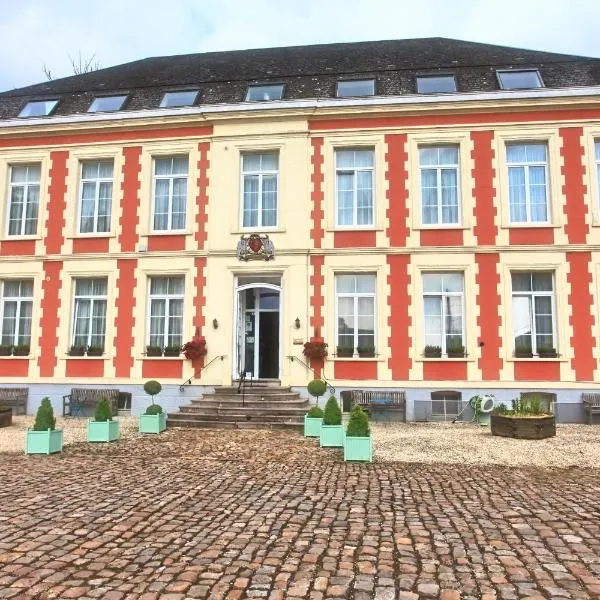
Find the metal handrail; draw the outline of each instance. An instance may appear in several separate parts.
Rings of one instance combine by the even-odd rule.
[[[202,367],[202,371],[206,370],[212,363],[219,359],[220,359],[222,362],[227,355],[219,355],[211,359],[207,364]],[[191,377],[182,383],[179,387],[180,392],[184,391],[186,385],[191,385],[192,381],[196,377],[192,376]]]
[[[297,361],[312,371],[316,378],[316,373],[314,369],[303,360],[296,356],[288,355],[287,358],[292,362]],[[335,387],[323,376],[320,374],[318,378],[325,382],[329,390],[330,394],[334,395],[336,391]]]

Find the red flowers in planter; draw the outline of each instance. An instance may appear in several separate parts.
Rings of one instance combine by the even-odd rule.
[[[303,353],[307,358],[312,359],[322,359],[327,357],[328,353],[327,348],[328,344],[323,342],[309,341],[304,344],[304,348]]]
[[[206,345],[206,341],[204,337],[198,336],[194,336],[192,340],[183,345],[182,351],[187,360],[193,360],[198,359],[204,357],[207,353]]]

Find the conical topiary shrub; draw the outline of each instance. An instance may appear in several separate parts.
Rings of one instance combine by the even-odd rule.
[[[112,421],[112,412],[111,407],[107,398],[103,396],[98,402],[96,407],[94,419],[95,421],[99,422]]]
[[[42,401],[37,411],[33,429],[27,430],[26,435],[26,443],[25,450],[27,454],[49,454],[62,451],[63,447],[63,429],[55,430],[56,420],[54,416],[53,409],[49,398],[45,397]]]
[[[327,447],[342,447],[344,443],[344,432],[342,424],[342,412],[338,403],[334,395],[330,395],[324,410],[324,416],[320,434],[320,445]]]
[[[98,402],[96,407],[94,420],[88,420],[88,442],[110,442],[118,439],[120,435],[119,428],[119,424],[118,420],[113,420],[112,413],[112,408],[109,401],[106,397],[102,397]]]
[[[344,442],[344,461],[361,461],[372,462],[372,440],[369,427],[368,414],[358,405],[353,408],[348,425]]]
[[[346,434],[350,437],[366,437],[370,435],[370,431],[367,413],[363,409],[360,405],[356,405],[352,411],[348,424]]]
[[[342,419],[342,413],[338,403],[334,395],[331,395],[328,400],[325,407],[323,421],[324,425],[341,425]]]
[[[53,409],[49,398],[45,397],[42,401],[36,413],[35,421],[33,427],[33,431],[41,431],[54,430],[55,428],[56,420],[53,413]]]

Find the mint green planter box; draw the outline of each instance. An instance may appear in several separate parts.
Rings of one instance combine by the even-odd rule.
[[[88,420],[87,434],[88,442],[110,442],[119,439],[120,435],[119,427],[119,423],[117,420],[105,421]]]
[[[322,424],[320,432],[320,447],[343,447],[344,443],[344,430],[343,425],[328,425]]]
[[[161,414],[152,415],[144,414],[139,417],[139,433],[158,434],[165,430],[167,418],[165,413],[159,413]]]
[[[28,429],[26,433],[26,439],[25,450],[26,454],[50,454],[60,452],[63,450],[63,430],[61,429],[56,430],[36,431]]]
[[[372,462],[372,436],[364,437],[354,437],[345,435],[344,444],[344,461],[357,461]]]
[[[321,428],[323,419],[319,418],[308,417],[306,414],[304,417],[304,437],[320,437]]]

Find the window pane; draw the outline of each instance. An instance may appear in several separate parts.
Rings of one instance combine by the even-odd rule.
[[[171,107],[190,106],[195,104],[198,94],[198,90],[187,90],[189,91],[167,92],[165,93],[161,101],[160,107]]]
[[[528,162],[546,162],[547,158],[547,146],[544,142],[540,144],[527,144],[525,147],[526,156]]]
[[[172,158],[167,158],[165,159],[155,159],[154,163],[155,169],[155,175],[159,176],[164,175],[170,175],[172,172]]]
[[[525,172],[523,167],[512,167],[508,169],[509,181],[509,190],[510,218],[511,222],[527,222],[526,198],[525,181]]]
[[[497,71],[498,78],[502,89],[516,89],[539,88],[544,86],[540,75],[538,69],[531,69],[533,70]]]
[[[597,140],[595,143],[595,153],[596,161],[600,161],[600,140]]]
[[[513,296],[512,303],[513,334],[515,342],[515,349],[527,350],[532,347],[531,328],[531,303],[529,297],[521,296]]]
[[[336,289],[338,293],[352,293],[356,291],[356,280],[355,276],[351,275],[336,275]]]
[[[375,275],[356,275],[356,284],[358,293],[375,293],[376,279]]]
[[[462,273],[444,273],[443,276],[443,292],[453,293],[462,292],[463,290],[463,277]]]
[[[511,273],[512,287],[513,292],[522,291],[532,291],[531,274],[530,272],[524,273],[514,272]]]
[[[553,277],[551,273],[547,273],[533,272],[532,277],[533,291],[553,291]]]
[[[423,287],[423,291],[427,293],[442,293],[442,286],[443,278],[441,274],[435,273],[425,273],[422,275]]]
[[[113,112],[121,109],[128,95],[120,95],[118,96],[114,96],[98,97],[94,99],[87,112]]]
[[[22,118],[45,116],[48,116],[58,104],[58,100],[45,100],[41,101],[32,101],[27,103],[18,116]]]
[[[447,76],[431,76],[417,77],[417,93],[450,93],[456,91],[456,82],[454,76],[449,75]]]
[[[349,97],[370,96],[374,96],[374,80],[370,79],[368,80],[338,81],[337,85],[337,97]]]
[[[282,99],[284,84],[277,84],[275,85],[261,85],[249,86],[246,97],[246,101],[265,101],[278,100]]]

